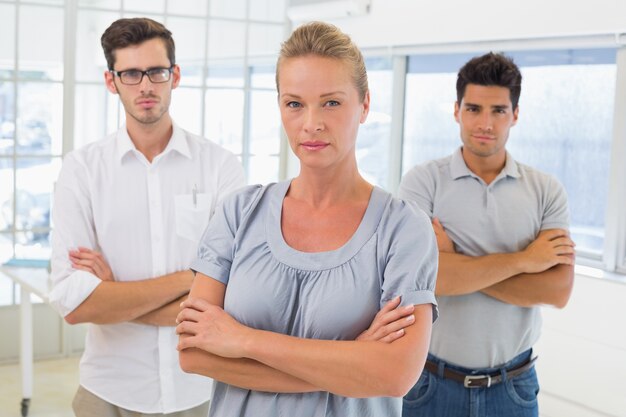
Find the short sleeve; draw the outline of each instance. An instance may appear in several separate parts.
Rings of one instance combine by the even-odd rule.
[[[213,216],[201,238],[198,249],[197,258],[192,263],[190,267],[194,272],[199,272],[216,280],[226,285],[228,284],[231,266],[235,251],[235,241],[237,233],[244,219],[258,198],[262,187],[257,185],[244,187],[224,198],[218,205]]]
[[[431,303],[433,307],[433,322],[438,316],[435,288],[438,266],[438,252],[436,240],[429,218],[415,203],[392,199],[390,214],[382,225],[382,238],[387,249],[384,261],[381,306],[394,297],[401,296],[401,305],[415,305]]]
[[[408,201],[414,201],[431,219],[433,215],[433,206],[435,187],[435,181],[427,166],[423,165],[419,165],[414,167],[404,175],[399,186],[397,194],[398,198]]]
[[[551,176],[549,178],[544,197],[544,208],[541,226],[541,230],[552,229],[556,228],[567,229],[569,228],[569,212],[567,200],[567,195],[565,190],[561,183],[555,178]]]

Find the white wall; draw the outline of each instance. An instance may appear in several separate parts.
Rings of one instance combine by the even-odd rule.
[[[622,0],[531,0],[508,2],[497,0],[479,0],[475,1],[455,0],[438,1],[415,0],[372,0],[370,13],[364,16],[338,19],[331,21],[352,37],[361,48],[398,46],[519,39],[597,34],[610,34],[626,32],[626,2]]]
[[[544,323],[542,337],[536,347],[539,358],[537,366],[541,388],[540,401],[540,410],[542,417],[626,417],[626,285],[623,283],[577,275],[572,296],[567,307],[562,310],[544,308]]]

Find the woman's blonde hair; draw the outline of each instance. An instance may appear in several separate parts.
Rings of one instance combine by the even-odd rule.
[[[286,59],[313,55],[341,60],[351,65],[353,82],[359,93],[360,101],[363,101],[368,90],[368,82],[364,59],[358,47],[354,44],[349,36],[339,30],[336,26],[322,22],[310,22],[297,28],[286,41],[282,43],[276,69],[276,81],[277,91],[280,92],[279,81],[279,72],[282,61]]]

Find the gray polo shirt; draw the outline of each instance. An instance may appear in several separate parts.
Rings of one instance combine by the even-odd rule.
[[[517,162],[507,153],[505,167],[490,185],[469,170],[459,149],[450,156],[414,167],[403,177],[398,193],[399,198],[416,202],[431,218],[438,217],[454,244],[458,253],[473,256],[521,251],[534,240],[541,230],[556,228],[568,228],[569,218],[566,194],[563,187],[554,177]],[[441,315],[433,330],[430,353],[453,364],[475,369],[501,365],[532,346],[539,337],[541,325],[540,307],[524,308],[501,302],[480,292],[459,296],[437,296]]]
[[[400,201],[378,187],[373,189],[368,206],[359,226],[348,242],[337,250],[312,253],[301,252],[292,248],[284,241],[281,230],[281,207],[291,181],[263,186],[249,186],[227,199],[217,209],[201,241],[197,259],[191,267],[227,285],[224,309],[241,323],[252,327],[303,338],[333,340],[354,340],[371,322],[383,304],[397,295],[402,296],[402,304],[432,304],[434,320],[437,316],[434,289],[438,263],[436,241],[428,217],[413,203]],[[347,398],[327,392],[316,392],[295,394],[252,391],[216,381],[210,416],[360,417],[401,416],[402,398]]]

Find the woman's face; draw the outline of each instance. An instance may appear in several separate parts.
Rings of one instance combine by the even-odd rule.
[[[330,168],[346,163],[355,163],[355,145],[359,124],[365,122],[369,109],[369,91],[362,102],[352,79],[352,68],[349,64],[337,59],[311,55],[302,57],[283,59],[279,68],[279,82],[280,92],[278,97],[282,123],[288,137],[291,148],[303,166],[314,168]]]

